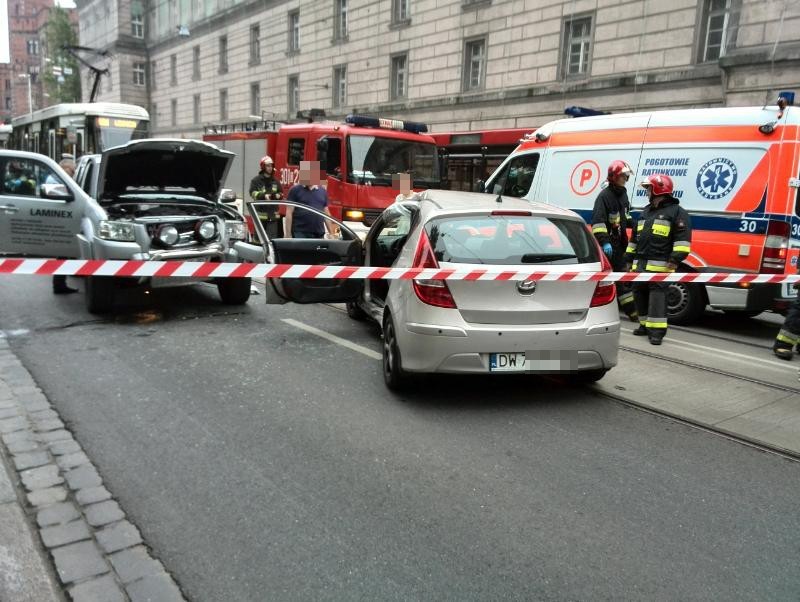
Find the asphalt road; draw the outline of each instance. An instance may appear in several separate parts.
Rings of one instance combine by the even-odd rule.
[[[377,360],[284,322],[292,319],[378,352],[381,346],[376,329],[329,307],[265,307],[262,296],[235,310],[219,305],[214,288],[204,287],[133,296],[112,320],[97,320],[84,312],[82,295],[53,298],[46,278],[5,276],[0,287],[0,328],[70,427],[133,522],[190,598],[197,601],[308,599],[320,600],[495,599],[796,599],[799,589],[800,464],[619,404],[586,390],[539,378],[422,378],[416,392],[398,397],[384,389]]]

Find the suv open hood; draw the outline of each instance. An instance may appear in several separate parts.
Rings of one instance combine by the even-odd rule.
[[[115,200],[122,194],[140,192],[146,194],[165,194],[172,198],[183,196],[200,197],[215,202],[234,157],[234,153],[220,149],[214,145],[199,141],[178,139],[145,139],[130,142],[124,145],[108,149],[102,153],[98,183],[97,200],[101,202]]]

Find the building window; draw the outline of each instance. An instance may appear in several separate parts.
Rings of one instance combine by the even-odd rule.
[[[27,53],[30,55],[39,55],[39,39],[29,39],[27,42]]]
[[[5,106],[6,110],[11,110],[11,97],[5,97]]]
[[[390,92],[392,100],[406,98],[407,94],[407,54],[393,56],[391,59],[391,81]]]
[[[138,85],[144,86],[146,82],[145,77],[145,63],[134,62],[133,65],[133,84]]]
[[[261,59],[260,29],[259,24],[250,26],[250,65],[255,65],[260,63]]]
[[[392,13],[392,22],[396,24],[407,22],[410,18],[410,0],[393,0]]]
[[[289,53],[295,53],[300,51],[300,15],[299,11],[293,11],[289,13],[288,24],[288,37],[289,41],[288,48]]]
[[[463,91],[469,91],[479,90],[483,88],[485,80],[486,60],[486,38],[467,41],[465,46],[464,65],[464,72]]]
[[[293,75],[288,78],[287,103],[289,116],[293,116],[297,113],[299,105],[299,76]]]
[[[701,62],[715,61],[726,54],[726,50],[732,45],[732,33],[735,29],[735,19],[736,15],[732,9],[732,0],[705,0],[704,5],[702,25],[700,54]]]
[[[177,99],[172,99],[171,102],[171,124],[173,127],[177,126]]]
[[[201,121],[201,114],[200,95],[196,93],[193,97],[193,120],[194,124],[199,125]]]
[[[144,37],[144,23],[143,14],[134,12],[131,16],[131,33],[134,38],[143,39]]]
[[[227,88],[219,91],[220,118],[223,121],[228,119],[228,93]]]
[[[177,58],[175,54],[170,56],[170,84],[173,86],[177,85]]]
[[[154,59],[150,63],[150,84],[152,90],[156,90],[157,72],[157,63]]]
[[[227,35],[219,37],[219,73],[223,74],[228,72],[228,39]]]
[[[251,115],[257,116],[261,116],[261,106],[260,83],[250,83],[250,103]]]
[[[193,47],[193,59],[192,63],[193,67],[192,72],[192,77],[193,81],[201,80],[200,61],[200,46],[198,45]]]
[[[333,71],[333,108],[343,108],[346,104],[346,80],[347,70],[346,66],[336,66]]]
[[[346,38],[348,33],[348,11],[347,0],[334,0],[335,3],[334,8],[334,19],[335,23],[334,36],[334,40],[341,40]]]
[[[588,75],[591,56],[592,28],[592,16],[567,19],[564,23],[564,41],[562,65],[562,73],[567,76],[579,76]]]

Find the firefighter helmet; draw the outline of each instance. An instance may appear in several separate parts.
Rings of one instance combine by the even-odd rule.
[[[661,174],[654,174],[647,177],[640,185],[644,188],[652,188],[652,195],[657,196],[671,194],[674,189],[672,180],[669,176]]]
[[[267,165],[274,165],[274,161],[269,155],[265,155],[267,156],[262,157],[259,162],[260,169],[263,171]]]
[[[632,175],[632,170],[630,166],[625,162],[620,160],[613,160],[609,166],[608,171],[608,180],[613,182],[618,176],[623,175],[629,176]]]

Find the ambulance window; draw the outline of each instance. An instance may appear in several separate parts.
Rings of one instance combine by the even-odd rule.
[[[539,153],[529,153],[520,156],[513,159],[504,167],[503,171],[494,182],[491,191],[492,194],[501,194],[505,196],[520,197],[524,197],[530,191],[539,158]]]
[[[304,155],[305,139],[301,138],[297,139],[290,139],[288,145],[288,165],[299,165],[300,161],[304,160]]]

